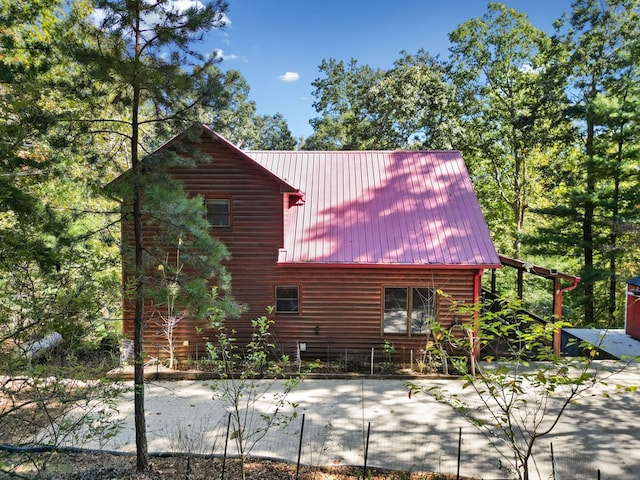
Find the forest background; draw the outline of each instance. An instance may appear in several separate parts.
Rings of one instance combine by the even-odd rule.
[[[624,320],[625,280],[639,274],[640,164],[640,1],[630,0],[577,0],[549,35],[530,23],[524,14],[493,2],[482,17],[467,20],[451,33],[449,58],[433,57],[428,50],[401,52],[391,69],[376,69],[353,60],[319,59],[319,76],[312,84],[317,116],[310,120],[314,132],[307,138],[293,138],[282,114],[258,115],[255,103],[249,100],[250,86],[237,70],[221,71],[216,57],[203,57],[182,44],[184,56],[174,55],[166,62],[148,63],[146,90],[153,92],[145,100],[127,79],[127,69],[135,65],[124,28],[97,22],[96,8],[129,2],[73,0],[0,1],[0,280],[0,342],[22,343],[55,330],[79,353],[118,336],[121,313],[119,204],[105,192],[104,186],[131,166],[132,146],[143,157],[194,122],[204,123],[244,149],[458,149],[462,152],[499,253],[582,277],[580,287],[565,296],[565,320],[582,326],[620,327]],[[534,312],[552,312],[548,285],[533,283],[526,285],[526,301]],[[497,279],[502,290],[515,284],[505,271]],[[140,109],[132,119],[131,101],[139,101]],[[225,28],[222,20],[212,23],[213,28]],[[132,139],[132,123],[140,126]],[[173,86],[159,80],[174,78]],[[189,77],[190,83],[174,80]]]

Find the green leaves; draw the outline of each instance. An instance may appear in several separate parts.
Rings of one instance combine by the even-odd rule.
[[[629,252],[638,242],[637,232],[628,225],[638,222],[638,210],[630,205],[637,203],[638,176],[629,172],[636,167],[639,125],[637,116],[639,95],[638,57],[635,53],[640,32],[638,17],[640,3],[636,0],[594,2],[589,0],[574,1],[572,12],[559,26],[555,41],[559,52],[566,52],[555,59],[555,67],[563,76],[567,91],[574,92],[565,114],[574,125],[572,136],[576,139],[575,146],[567,145],[565,151],[576,159],[565,166],[558,162],[556,169],[565,185],[555,202],[551,202],[543,211],[548,217],[548,225],[540,229],[537,240],[541,244],[537,249],[544,253],[561,250],[582,258],[581,284],[584,324],[606,326],[622,322],[623,290],[617,279],[636,275]]]
[[[636,385],[626,386],[620,385],[616,385],[616,389],[621,390],[625,392],[636,393],[639,389],[640,391],[640,386]]]
[[[596,385],[605,383],[593,365],[595,346],[583,342],[580,346],[584,356],[572,358],[564,357],[553,350],[553,336],[565,324],[561,322],[542,323],[527,315],[519,302],[503,298],[473,306],[481,312],[473,325],[473,339],[459,338],[460,348],[468,350],[478,343],[482,349],[494,345],[495,356],[490,363],[480,362],[476,365],[478,375],[467,374],[461,378],[462,394],[439,387],[426,388],[409,381],[405,385],[411,397],[423,390],[438,401],[450,406],[462,415],[493,442],[498,441],[510,451],[506,455],[501,447],[496,451],[521,479],[529,478],[529,466],[534,464],[533,446],[539,439],[548,435],[554,430],[567,408]],[[633,393],[636,387],[619,387]]]
[[[315,133],[305,141],[304,149],[355,150],[384,149],[452,148],[454,134],[453,121],[449,114],[453,96],[450,88],[445,79],[445,67],[440,61],[421,50],[415,56],[401,51],[402,57],[394,63],[394,67],[388,70],[373,69],[366,65],[360,66],[354,58],[348,64],[334,59],[323,60],[319,68],[325,76],[314,81],[316,102],[313,104],[320,116],[311,121]]]
[[[564,107],[564,94],[561,88],[552,87],[546,51],[550,43],[549,37],[530,23],[524,14],[496,3],[490,3],[486,15],[466,21],[450,34],[452,79],[457,88],[457,94],[465,139],[463,152],[474,176],[478,175],[475,181],[492,230],[501,224],[511,244],[501,244],[499,248],[518,257],[529,208],[542,192],[536,186],[541,156],[553,143],[556,132],[552,128]]]
[[[297,387],[304,377],[302,373],[290,375],[283,371],[280,365],[274,362],[276,346],[269,331],[274,322],[271,316],[274,307],[269,307],[265,316],[258,317],[251,322],[253,329],[251,340],[243,350],[238,346],[233,332],[229,335],[223,322],[216,319],[214,326],[217,328],[216,341],[207,345],[211,363],[220,378],[212,383],[215,398],[222,399],[230,413],[231,426],[235,432],[233,436],[241,459],[242,475],[244,478],[244,463],[258,441],[263,438],[270,429],[285,426],[297,417],[296,409],[297,404],[287,400],[288,395]]]

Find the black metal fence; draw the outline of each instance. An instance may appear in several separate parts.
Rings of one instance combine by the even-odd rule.
[[[361,467],[364,475],[369,468],[379,468],[405,472],[433,472],[449,475],[455,478],[493,480],[511,480],[519,477],[508,460],[509,454],[508,449],[491,443],[482,433],[474,429],[455,427],[448,429],[438,428],[421,423],[395,422],[386,417],[372,421],[344,418],[320,418],[304,414],[284,427],[271,430],[251,450],[251,456],[280,460],[300,465],[315,466],[333,466],[340,465]],[[565,448],[561,454],[553,454],[552,444],[541,442],[530,467],[530,480],[564,480],[614,478],[602,476],[598,466],[590,459],[575,452],[568,454]],[[207,425],[205,434],[199,436],[196,428],[190,432],[191,443],[187,446],[183,441],[187,436],[182,431],[183,443],[172,445],[174,449],[195,454],[208,454],[237,456],[238,451],[225,420],[214,429]],[[194,434],[199,439],[193,443]]]

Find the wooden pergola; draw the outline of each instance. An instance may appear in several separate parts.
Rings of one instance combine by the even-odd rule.
[[[500,260],[503,266],[511,267],[517,270],[517,295],[520,300],[523,296],[523,283],[525,273],[530,274],[547,279],[553,282],[553,315],[556,321],[562,320],[562,314],[563,294],[568,291],[575,289],[580,282],[580,278],[575,276],[560,272],[556,270],[534,264],[521,260],[499,255]],[[558,354],[560,351],[560,332],[556,332],[554,336],[554,349]],[[496,270],[494,269],[491,276],[491,293],[496,295]]]

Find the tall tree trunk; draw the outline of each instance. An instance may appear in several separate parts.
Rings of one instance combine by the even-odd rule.
[[[135,255],[135,280],[134,345],[134,415],[136,442],[136,466],[138,472],[147,472],[149,468],[149,462],[146,429],[144,394],[144,307],[145,295],[144,282],[145,270],[144,259],[143,228],[140,171],[138,150],[139,138],[139,110],[141,93],[136,71],[132,80],[133,90],[131,127],[131,147],[132,169],[134,173],[133,210]],[[139,64],[140,40],[140,13],[136,15],[135,64]],[[140,9],[140,5],[136,3],[134,8]]]
[[[521,156],[519,148],[514,148],[514,168],[513,191],[514,198],[513,207],[513,211],[515,226],[515,236],[513,246],[515,258],[520,258],[522,247],[522,236],[524,225],[524,216],[526,208],[526,201],[525,203],[526,194],[524,190],[526,179],[525,161]],[[514,143],[516,142],[514,138]]]
[[[133,216],[134,220],[135,264],[135,302],[134,327],[134,414],[136,441],[137,467],[137,472],[146,472],[148,468],[148,452],[146,432],[145,406],[144,401],[144,301],[145,297],[144,286],[144,271],[142,231],[141,188],[139,181],[136,177],[134,184]],[[138,167],[134,166],[135,177],[139,175]],[[137,134],[131,137],[136,138]],[[133,158],[138,157],[134,154]]]
[[[624,138],[624,124],[621,124],[619,134],[616,156],[616,164],[614,174],[614,188],[612,202],[612,209],[609,242],[609,289],[608,308],[609,322],[611,325],[615,324],[617,279],[617,249],[619,221],[620,199],[620,187],[621,167],[623,160]]]
[[[585,151],[587,160],[586,197],[584,205],[584,215],[582,228],[583,232],[584,268],[586,278],[583,283],[584,295],[584,320],[587,325],[592,324],[594,320],[594,281],[593,277],[594,271],[594,248],[593,243],[594,201],[596,181],[595,154],[594,139],[595,141],[595,122],[593,114],[590,110],[591,106],[587,105],[588,110],[587,115],[587,133],[585,145]],[[594,77],[592,80],[591,88],[589,94],[589,103],[596,97],[597,91]]]

